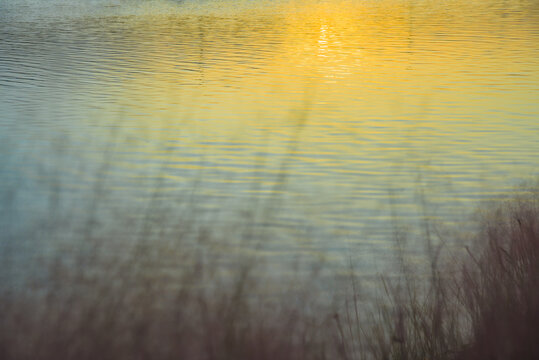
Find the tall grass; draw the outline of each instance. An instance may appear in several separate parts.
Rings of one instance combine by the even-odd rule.
[[[539,194],[536,187],[523,196],[482,209],[477,231],[463,251],[448,254],[452,262],[441,264],[439,260],[441,247],[434,246],[428,231],[425,240],[429,256],[430,274],[420,277],[412,274],[401,255],[396,256],[400,263],[401,275],[397,280],[383,279],[385,287],[385,298],[375,314],[374,326],[364,338],[363,345],[374,359],[539,359]]]
[[[529,192],[529,196],[493,206],[485,211],[478,223],[478,231],[465,249],[448,255],[456,260],[452,263],[441,263],[440,258],[441,247],[435,245],[428,230],[425,240],[430,264],[428,273],[415,273],[407,266],[404,252],[397,250],[396,259],[400,272],[398,277],[381,276],[385,295],[374,302],[365,302],[358,278],[352,276],[348,284],[348,296],[338,297],[336,306],[320,305],[312,277],[296,283],[280,283],[281,296],[269,297],[264,295],[264,284],[256,274],[254,262],[247,259],[235,268],[234,276],[223,278],[212,276],[215,271],[201,256],[191,253],[186,257],[169,249],[159,252],[142,246],[120,259],[97,247],[91,262],[68,262],[61,256],[49,262],[40,277],[23,287],[6,287],[0,294],[0,359],[116,359],[344,359],[539,359],[539,197],[536,189]],[[169,266],[162,272],[163,263],[172,264],[187,261],[189,266]],[[403,234],[397,234],[395,240],[399,250]]]
[[[480,240],[475,249],[468,248],[470,260],[464,264],[459,278],[460,282],[456,284],[457,296],[466,312],[471,328],[471,341],[460,357],[467,359],[539,359],[539,203],[536,195],[534,198],[506,204],[485,219],[479,235]]]

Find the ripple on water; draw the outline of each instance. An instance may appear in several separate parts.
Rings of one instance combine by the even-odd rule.
[[[406,225],[419,222],[422,212],[418,192],[427,195],[429,213],[438,221],[452,222],[462,214],[462,207],[502,195],[521,177],[538,175],[539,15],[532,1],[455,1],[435,4],[416,1],[303,1],[253,2],[221,1],[192,2],[154,1],[5,1],[0,2],[0,125],[2,193],[19,193],[5,207],[11,214],[29,214],[33,216],[12,216],[6,226],[19,229],[48,220],[51,199],[67,212],[74,203],[81,209],[99,194],[103,199],[99,209],[125,213],[157,197],[171,214],[189,207],[189,215],[221,232],[245,221],[254,224],[253,236],[267,240],[281,252],[294,251],[298,246],[343,256],[343,249],[353,250],[369,243],[368,252],[355,252],[361,258],[386,248],[390,231],[386,228],[394,213]]]

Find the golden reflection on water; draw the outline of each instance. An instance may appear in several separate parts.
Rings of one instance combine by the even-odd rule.
[[[412,132],[408,140],[428,148],[451,133],[451,140],[470,138],[470,127],[482,126],[473,136],[473,141],[492,142],[492,136],[506,136],[499,126],[508,126],[507,113],[524,117],[523,124],[533,125],[536,110],[534,85],[538,79],[536,67],[537,49],[530,41],[536,38],[536,25],[524,23],[514,27],[501,27],[495,13],[481,12],[460,16],[460,12],[474,9],[473,4],[456,2],[448,9],[430,4],[435,10],[427,11],[415,8],[407,2],[394,2],[377,7],[371,3],[335,2],[300,3],[290,2],[274,14],[248,12],[234,17],[189,17],[175,16],[134,22],[135,36],[148,37],[124,55],[137,57],[136,71],[118,93],[117,103],[140,107],[148,115],[141,120],[149,123],[141,128],[152,128],[151,122],[164,121],[168,126],[185,128],[185,122],[198,124],[199,117],[212,123],[196,131],[203,131],[203,136],[250,138],[254,129],[262,127],[286,137],[290,129],[285,125],[304,104],[309,104],[307,135],[316,143],[326,137],[328,126],[353,135],[382,134],[386,144],[397,143]],[[482,141],[484,130],[495,128]],[[116,40],[126,42],[124,35]]]

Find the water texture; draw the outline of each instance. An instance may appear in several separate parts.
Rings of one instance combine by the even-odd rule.
[[[417,0],[316,1],[312,0],[250,1],[164,1],[0,0],[0,193],[3,239],[25,239],[26,249],[43,249],[35,244],[46,242],[43,226],[63,228],[54,235],[68,239],[83,228],[108,229],[124,223],[117,235],[128,240],[144,234],[138,220],[149,213],[165,230],[183,226],[186,236],[200,233],[202,226],[210,228],[229,251],[255,252],[276,264],[298,256],[325,257],[336,263],[354,254],[369,272],[388,254],[394,219],[404,224],[421,223],[426,215],[440,226],[450,225],[478,202],[503,196],[523,178],[539,175],[539,7],[534,0],[433,1]],[[260,240],[265,245],[235,247],[239,238]]]

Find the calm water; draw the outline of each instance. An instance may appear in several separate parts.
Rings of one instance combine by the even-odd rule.
[[[255,252],[276,265],[300,255],[340,262],[352,253],[367,270],[373,270],[388,253],[393,221],[414,227],[426,213],[442,233],[484,199],[500,197],[523,179],[539,175],[539,3],[534,0],[451,0],[447,1],[399,0],[162,1],[98,0],[0,0],[0,182],[2,239],[14,240],[10,246],[36,250],[53,237],[71,239],[86,231],[95,236],[128,239],[166,235],[201,238],[209,231],[225,252]],[[145,218],[160,224],[145,230]],[[244,239],[254,239],[258,245],[246,245]]]

